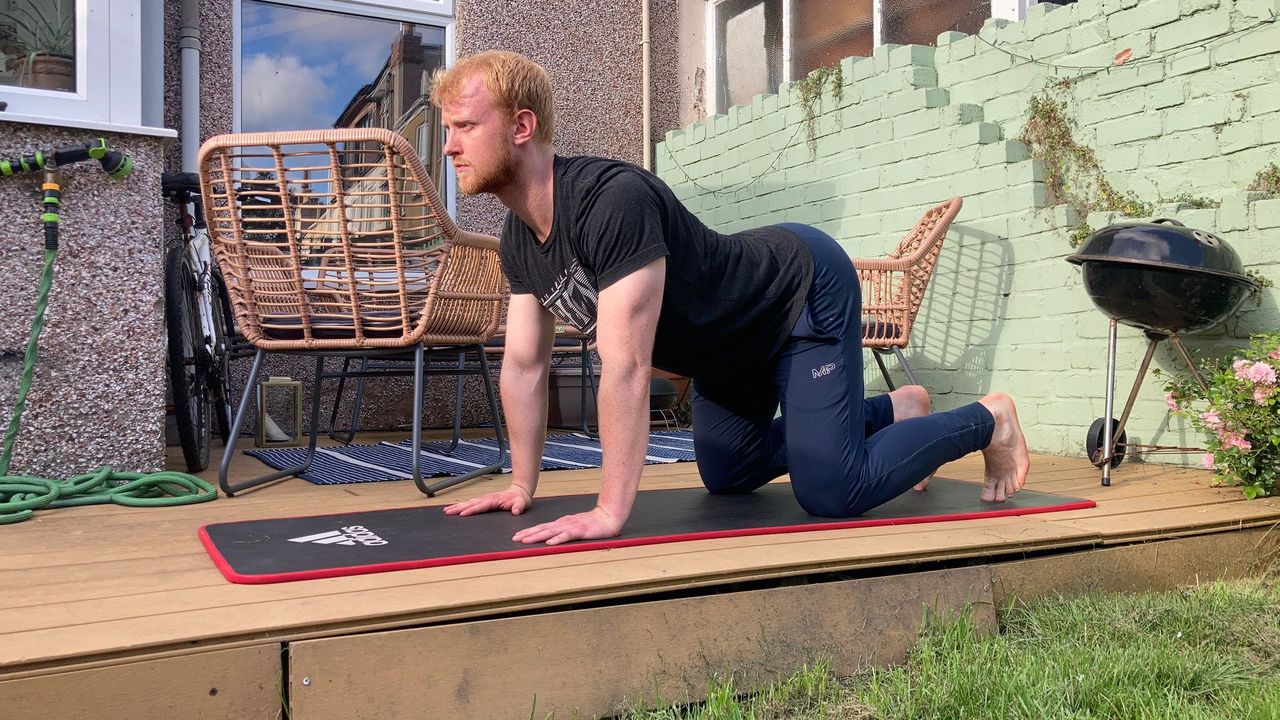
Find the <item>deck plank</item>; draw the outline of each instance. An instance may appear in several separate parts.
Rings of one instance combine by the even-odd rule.
[[[866,570],[964,558],[1000,556],[1060,548],[1083,548],[1161,536],[1213,531],[1280,522],[1280,501],[1244,501],[1237,490],[1210,487],[1206,472],[1155,465],[1126,465],[1115,471],[1111,487],[1100,487],[1097,470],[1082,459],[1035,456],[1028,488],[1096,499],[1095,509],[1018,517],[711,540],[547,556],[274,585],[242,586],[224,581],[198,543],[195,532],[201,524],[258,518],[449,503],[506,486],[506,477],[485,478],[427,500],[408,482],[320,487],[295,479],[212,503],[159,510],[142,510],[105,506],[39,512],[34,520],[0,531],[0,678],[57,666],[125,661],[130,658],[248,646],[256,642],[326,637],[375,629],[389,629],[714,585],[825,572]],[[599,469],[544,473],[540,495],[591,493],[599,489]],[[695,463],[646,466],[642,488],[700,486]],[[944,467],[940,475],[976,482],[982,475],[981,457],[971,456]],[[233,476],[244,477],[265,467],[242,455],[233,463]]]
[[[866,538],[844,536],[756,546],[748,553],[737,547],[721,547],[722,540],[684,544],[702,546],[680,555],[630,557],[629,548],[607,551],[614,559],[578,567],[518,568],[557,555],[501,562],[511,569],[470,578],[437,579],[436,568],[395,573],[404,584],[387,586],[382,576],[368,575],[308,582],[307,595],[297,598],[297,583],[268,586],[225,586],[214,592],[157,592],[121,599],[119,603],[99,601],[0,611],[6,629],[0,636],[0,666],[57,660],[76,656],[159,647],[179,637],[187,643],[220,639],[289,638],[311,627],[341,628],[394,627],[408,623],[472,617],[491,612],[542,607],[734,581],[935,560],[944,557],[978,557],[995,550],[1003,552],[1030,551],[1097,539],[1091,531],[1048,530],[1042,525],[1006,523],[979,533],[954,529],[894,537],[894,543],[872,543]]]

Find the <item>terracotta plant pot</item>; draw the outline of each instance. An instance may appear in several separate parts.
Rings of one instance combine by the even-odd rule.
[[[21,86],[38,89],[73,92],[76,90],[76,71],[74,59],[58,55],[34,55],[36,56],[14,58],[9,61],[8,70],[17,77]]]

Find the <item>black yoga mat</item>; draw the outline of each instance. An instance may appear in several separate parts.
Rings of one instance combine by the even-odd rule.
[[[518,530],[593,507],[596,495],[538,497],[530,510],[519,516],[498,512],[464,518],[444,515],[441,505],[299,517],[266,519],[206,525],[199,530],[201,541],[224,576],[236,583],[269,583],[456,564],[557,553],[714,538],[971,519],[1093,508],[1094,501],[1025,490],[1003,503],[981,502],[978,485],[936,477],[926,492],[909,492],[859,517],[846,519],[816,518],[805,513],[795,501],[788,483],[773,483],[749,495],[714,496],[699,488],[640,491],[632,514],[621,536],[603,541],[581,541],[555,546],[518,544],[510,539]]]

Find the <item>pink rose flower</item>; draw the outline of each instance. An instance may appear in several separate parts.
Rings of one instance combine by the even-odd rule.
[[[1270,397],[1274,394],[1276,387],[1273,385],[1260,384],[1255,387],[1253,395],[1255,403],[1260,406],[1266,405]]]
[[[1217,411],[1211,410],[1201,414],[1200,418],[1208,428],[1214,431],[1219,432],[1223,429],[1223,424]]]
[[[1245,452],[1249,452],[1252,448],[1252,444],[1239,434],[1235,432],[1229,432],[1222,435],[1221,441],[1223,448],[1237,448]]]
[[[1202,462],[1203,466],[1207,469],[1213,469],[1214,465],[1214,455],[1211,453],[1205,453],[1202,457]]]
[[[1251,380],[1250,373],[1251,362],[1243,359],[1238,359],[1233,363],[1232,367],[1235,377],[1240,380]]]
[[[1165,397],[1165,402],[1168,408],[1172,411],[1176,411],[1178,408],[1176,397],[1172,392],[1166,392]]]
[[[1277,348],[1276,350],[1268,354],[1269,358],[1280,361],[1280,348]]]
[[[1256,383],[1269,384],[1274,384],[1276,381],[1276,371],[1272,366],[1264,362],[1261,362],[1252,364],[1248,369],[1248,377]]]

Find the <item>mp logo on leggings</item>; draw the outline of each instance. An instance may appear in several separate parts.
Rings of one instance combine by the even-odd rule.
[[[355,525],[335,530],[289,539],[289,542],[323,544],[327,545],[332,544],[351,546],[358,544],[369,546],[375,546],[388,545],[387,541],[363,526]]]
[[[829,363],[812,370],[813,379],[817,379],[828,375],[834,371],[837,366],[833,363]]]

